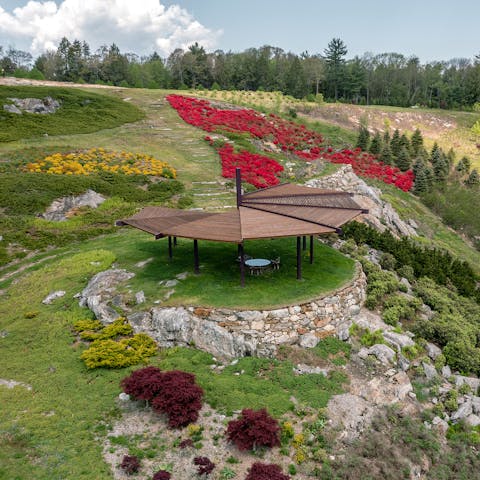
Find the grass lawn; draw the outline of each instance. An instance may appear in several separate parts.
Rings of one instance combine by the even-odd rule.
[[[90,249],[44,265],[18,279],[0,299],[0,349],[1,353],[0,378],[31,384],[32,391],[20,386],[10,389],[0,384],[0,478],[11,480],[34,478],[38,480],[67,479],[111,479],[112,475],[102,456],[102,442],[112,423],[119,413],[114,400],[120,391],[119,383],[132,369],[107,370],[103,369],[88,371],[80,359],[80,354],[85,347],[74,342],[71,326],[76,320],[91,317],[90,311],[79,307],[73,295],[84,287],[93,274],[109,267],[115,259],[113,250],[120,252],[130,243],[138,244],[141,254],[132,253],[129,261],[145,257],[147,253],[136,232],[123,232],[116,236],[109,236],[104,244],[122,245],[111,251]],[[216,374],[210,368],[214,361],[210,355],[191,349],[175,348],[161,351],[151,362],[165,369],[180,368],[195,373],[206,394],[206,401],[219,410],[229,414],[238,409],[268,407],[277,417],[293,409],[292,393],[302,405],[315,409],[325,406],[331,395],[341,392],[346,379],[344,373],[333,371],[326,378],[320,375],[292,376],[292,362],[246,358]],[[50,305],[44,305],[40,302],[50,292],[62,288],[67,294]],[[323,358],[323,350],[319,345],[317,354]],[[341,350],[341,346],[334,346],[334,351]]]

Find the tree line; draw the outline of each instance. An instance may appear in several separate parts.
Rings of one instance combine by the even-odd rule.
[[[52,80],[98,83],[144,88],[206,88],[210,89],[279,91],[297,98],[312,97],[321,93],[326,99],[358,104],[371,104],[401,106],[405,107],[417,105],[438,108],[469,108],[480,100],[480,54],[471,59],[463,58],[423,63],[415,56],[407,57],[398,53],[365,54],[347,60],[348,48],[340,38],[332,39],[322,53],[312,54],[306,51],[299,55],[269,45],[238,52],[217,50],[208,54],[198,42],[185,49],[175,49],[165,60],[155,52],[147,56],[139,56],[133,53],[123,53],[115,44],[104,46],[93,52],[85,41],[63,39],[56,50],[44,53],[34,60],[29,53],[14,49],[0,49],[0,73],[7,75],[27,76]]]

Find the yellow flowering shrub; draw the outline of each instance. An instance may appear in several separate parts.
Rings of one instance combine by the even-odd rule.
[[[93,173],[104,172],[108,172],[129,175],[134,175],[138,174],[163,177],[168,178],[176,178],[176,172],[174,168],[166,162],[156,159],[150,155],[121,151],[108,151],[102,148],[91,148],[93,149],[72,152],[68,153],[56,153],[48,156],[40,160],[33,162],[27,164],[25,170],[29,172],[65,175],[89,175]]]

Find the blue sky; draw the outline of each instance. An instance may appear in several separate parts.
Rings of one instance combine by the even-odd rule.
[[[123,50],[144,53],[158,49],[164,56],[175,47],[184,47],[196,39],[210,50],[217,49],[238,51],[267,44],[298,53],[307,50],[311,53],[321,53],[332,37],[340,37],[347,45],[350,57],[368,52],[378,53],[394,51],[408,56],[416,54],[422,62],[460,57],[471,58],[480,52],[480,0],[422,0],[391,1],[387,0],[329,0],[160,0],[140,0],[134,1],[110,0],[56,0],[57,5],[66,4],[75,8],[90,8],[88,14],[67,14],[73,10],[65,8],[48,23],[35,23],[39,15],[53,16],[52,11],[42,13],[42,1],[35,2],[40,12],[24,11],[20,21],[11,11],[16,7],[26,7],[26,0],[0,0],[0,26],[0,45],[11,44],[37,53],[47,46],[52,46],[64,32],[60,25],[69,24],[68,31],[81,35],[96,48],[99,42],[115,41]],[[128,13],[120,4],[131,3],[140,12],[138,18],[131,20]],[[118,6],[99,13],[99,22],[92,22],[96,9],[109,3]],[[163,4],[163,13],[158,11],[155,18],[145,19],[155,4]],[[98,26],[103,17],[111,27],[100,30]],[[32,21],[33,25],[28,29],[23,24]],[[121,22],[123,15],[128,21]],[[114,18],[120,19],[117,26]],[[182,7],[175,10],[168,7]]]

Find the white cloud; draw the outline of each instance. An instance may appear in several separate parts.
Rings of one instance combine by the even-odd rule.
[[[158,0],[64,0],[58,7],[55,2],[30,0],[25,6],[16,8],[10,14],[0,6],[0,44],[11,44],[37,54],[48,49],[56,48],[60,39],[64,36],[71,40],[76,39],[88,41],[93,51],[101,45],[116,43],[122,51],[143,54],[151,53],[155,50],[165,56],[178,47],[185,48],[197,41],[207,49],[213,48],[222,31],[212,31],[200,23],[186,10],[177,5],[166,7]]]

